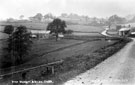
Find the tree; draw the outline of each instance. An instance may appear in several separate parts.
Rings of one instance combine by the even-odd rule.
[[[7,53],[5,56],[5,58],[9,58],[7,60],[9,60],[9,62],[5,62],[6,60],[5,61],[3,59],[3,63],[4,61],[6,65],[8,64],[6,63],[10,63],[12,65],[18,65],[23,63],[24,62],[24,58],[27,56],[31,46],[32,42],[30,38],[30,33],[28,32],[26,27],[24,26],[21,26],[17,27],[17,28],[13,34],[9,37],[7,41],[8,43],[7,49],[6,47],[5,50]]]
[[[117,25],[116,28],[116,30],[119,30],[123,27],[121,25]]]
[[[41,21],[43,17],[44,16],[40,13],[37,13],[34,17],[39,21]]]
[[[24,16],[25,15],[20,15],[19,19],[20,17],[20,20],[23,20]]]
[[[14,27],[11,25],[7,25],[6,27],[5,25],[4,32],[5,33],[6,33],[10,35],[10,33],[11,35],[14,30]]]
[[[31,17],[29,17],[29,20],[34,21],[36,21],[41,22],[43,18],[43,15],[41,13],[37,13],[35,16]]]
[[[118,16],[117,15],[113,15],[109,17],[108,22],[109,26],[111,26],[113,24],[122,24],[126,22],[126,19]]]
[[[9,18],[5,21],[10,22],[12,22],[17,21],[13,18]]]
[[[54,17],[51,13],[47,13],[49,14],[44,15],[44,20],[46,20],[50,21],[54,19],[55,19],[55,15]]]
[[[51,32],[51,33],[55,33],[56,38],[56,42],[58,38],[58,34],[61,33],[65,33],[65,27],[67,27],[65,21],[63,21],[60,19],[57,18],[55,19],[50,23],[48,24],[47,29],[48,30],[52,31]]]
[[[63,14],[62,12],[61,17],[63,17],[63,18],[68,16],[68,14],[64,13]]]
[[[64,32],[67,34],[72,34],[73,32],[73,30],[69,29]]]

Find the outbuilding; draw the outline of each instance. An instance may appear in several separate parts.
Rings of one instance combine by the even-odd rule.
[[[31,33],[34,38],[36,37],[39,38],[49,38],[50,31],[42,30],[30,30]]]
[[[120,36],[127,36],[131,33],[131,29],[129,28],[125,27],[118,30],[119,37]]]

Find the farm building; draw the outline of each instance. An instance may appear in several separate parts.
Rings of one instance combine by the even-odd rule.
[[[127,36],[131,33],[131,29],[126,27],[125,27],[123,28],[122,28],[118,30],[118,34],[121,36]]]
[[[36,38],[49,38],[50,32],[51,31],[41,30],[40,30],[28,28],[28,31],[31,32],[32,36],[31,34],[31,37]],[[1,25],[0,27],[0,31],[3,32],[5,27],[5,26],[9,26],[7,25]],[[13,26],[14,28],[14,32],[18,26]]]
[[[31,34],[32,32],[32,37],[35,38],[49,38],[50,32],[51,31],[41,30],[30,30]]]

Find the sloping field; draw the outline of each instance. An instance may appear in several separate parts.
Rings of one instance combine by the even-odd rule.
[[[89,32],[101,32],[105,29],[102,27],[91,26],[83,25],[68,25],[66,29],[70,29],[76,31]]]
[[[130,26],[135,27],[135,23],[128,23],[124,25],[127,25],[125,26],[132,25]]]
[[[31,29],[46,29],[46,28],[48,24],[49,23],[39,22],[0,22],[0,25],[10,25],[8,24],[12,25],[17,26],[23,25]],[[65,29],[70,29],[76,31],[90,32],[100,32],[104,30],[103,27],[90,26],[86,25],[67,25],[67,28]]]
[[[0,39],[3,39],[8,38],[8,34],[7,34],[0,32]]]
[[[29,66],[30,66],[30,64],[36,65],[37,63],[37,65],[42,64],[46,62],[48,59],[50,62],[50,59],[54,60],[58,60],[67,58],[68,57],[72,57],[82,55],[86,55],[84,56],[89,55],[90,55],[96,50],[102,47],[102,48],[106,46],[114,43],[115,41],[110,42],[104,41],[100,41],[101,40],[97,41],[92,41],[80,44],[81,45],[76,45],[72,47],[71,47],[61,50],[45,55],[41,57],[36,58],[31,61],[25,65],[25,68]],[[33,79],[33,80],[37,79],[38,80],[39,78],[40,80],[42,75],[39,74],[43,71],[45,71],[45,68],[37,68],[39,69],[30,70],[32,71],[27,71],[27,78],[29,79]],[[12,75],[12,77],[8,77],[10,82],[11,79],[12,80],[19,80],[23,79],[21,77],[21,73],[19,74]],[[20,69],[20,66],[19,67]]]
[[[82,36],[104,36],[99,33],[85,33],[73,32],[73,35]]]
[[[9,25],[18,26],[22,25],[28,27],[26,28],[35,29],[46,29],[47,25],[47,23],[37,22],[0,22],[0,25]]]
[[[31,52],[34,58],[34,54],[35,55],[38,55],[36,56],[35,57],[40,56],[44,54],[45,54],[58,50],[58,49],[63,48],[70,46],[75,45],[79,43],[83,43],[85,41],[79,40],[71,40],[63,39],[56,42],[55,39],[51,39],[47,40],[35,40],[33,46],[32,47],[32,51]]]
[[[86,35],[89,36],[101,36],[101,34],[98,34],[104,30],[104,27],[100,26],[101,27],[96,26],[98,27],[94,26],[82,25],[67,25],[67,28],[64,29],[68,30],[66,29],[70,29],[74,31],[75,31],[74,33],[73,31],[73,35],[75,35],[79,36],[77,35],[82,36]],[[22,25],[27,27],[29,29],[39,29],[46,30],[46,28],[48,24],[47,23],[39,22],[41,23],[37,22],[8,22],[4,23],[0,23],[0,25],[9,25],[9,24],[14,26],[18,26]],[[97,32],[99,33],[94,33]],[[75,32],[77,31],[79,32]],[[82,32],[84,33],[81,33]]]
[[[79,55],[84,54],[82,55],[86,54],[84,55],[90,54],[94,51],[100,48],[111,44],[115,42],[116,41],[109,42],[102,40],[104,41],[98,40],[100,41],[90,41],[77,45],[71,47],[61,50],[47,54],[39,58],[37,58],[30,63],[38,61],[40,61],[40,63],[42,63],[46,62],[46,60],[50,61],[54,61],[66,58],[66,57],[70,57]],[[77,40],[76,42],[78,42]]]
[[[31,53],[37,53],[35,54],[39,55],[47,51],[53,50],[54,49],[62,47],[61,48],[63,49],[52,52],[39,57],[36,57],[36,56],[32,58],[31,59],[30,61],[25,64],[21,66],[18,66],[20,67],[13,70],[19,69],[23,69],[24,67],[27,68],[29,67],[38,65],[43,64],[50,62],[51,62],[67,58],[67,57],[71,57],[81,55],[89,55],[96,50],[102,47],[104,47],[108,45],[113,44],[115,42],[117,41],[115,41],[109,42],[104,40],[92,41],[83,42],[79,40],[68,40],[64,39],[62,40],[57,41],[59,42],[49,41],[51,40],[45,41],[43,40],[40,44],[40,42],[35,43],[35,46],[32,51],[34,51]],[[31,74],[33,75],[37,75],[38,77],[38,74]],[[80,44],[76,44],[78,43],[80,42]],[[18,79],[20,78],[16,77],[14,78],[18,78]],[[62,48],[64,47],[66,48]]]

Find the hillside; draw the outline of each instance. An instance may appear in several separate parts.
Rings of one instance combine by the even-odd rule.
[[[40,29],[41,30],[46,29],[46,28],[48,24],[49,23],[39,22],[0,22],[0,25],[9,25],[18,26],[22,25],[25,26],[30,29]],[[77,24],[75,25],[67,24],[67,28],[65,29],[70,29],[76,31],[83,31],[87,32],[85,31],[90,32],[94,32],[92,31],[96,32],[94,31],[98,32],[101,32],[103,29],[104,28],[100,26],[96,26],[84,25]]]

